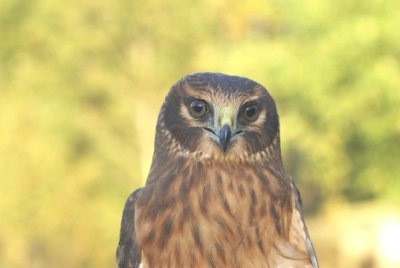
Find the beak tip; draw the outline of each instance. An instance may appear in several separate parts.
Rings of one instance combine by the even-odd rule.
[[[230,126],[228,124],[224,124],[219,131],[218,135],[220,143],[220,144],[224,152],[226,152],[227,149],[230,141],[231,139],[231,134],[232,134]]]

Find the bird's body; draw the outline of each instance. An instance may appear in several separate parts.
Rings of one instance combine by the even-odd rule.
[[[284,171],[280,154],[278,115],[272,99],[263,87],[249,79],[219,74],[201,73],[187,76],[175,85],[167,97],[159,116],[153,161],[146,185],[132,194],[126,204],[122,221],[120,242],[117,253],[118,267],[173,267],[317,267],[317,261],[302,217],[300,197],[291,178]]]

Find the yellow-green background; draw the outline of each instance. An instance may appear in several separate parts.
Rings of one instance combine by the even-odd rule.
[[[322,267],[400,267],[400,244],[400,1],[393,0],[347,1],[294,0],[246,1],[186,1],[182,0],[162,1],[105,1],[0,0],[0,267],[115,267],[114,254],[119,232],[119,224],[125,199],[131,191],[144,183],[151,159],[156,118],[164,97],[173,83],[186,74],[198,71],[215,71],[249,77],[266,86],[276,99],[281,120],[282,149],[287,169],[295,179],[302,193],[309,227]]]

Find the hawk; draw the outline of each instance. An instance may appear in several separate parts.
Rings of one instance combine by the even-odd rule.
[[[316,256],[303,217],[300,195],[291,178],[284,170],[281,156],[278,113],[273,99],[263,86],[249,79],[217,73],[193,73],[179,80],[170,90],[161,109],[157,123],[154,154],[149,174],[145,186],[133,192],[129,197],[124,208],[117,254],[118,268],[140,267],[318,267]]]

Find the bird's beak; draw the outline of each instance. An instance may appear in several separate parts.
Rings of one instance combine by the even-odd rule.
[[[232,137],[232,129],[234,126],[234,114],[233,110],[229,107],[223,107],[219,112],[218,120],[218,124],[220,128],[218,132],[219,143],[224,153],[227,149]]]
[[[231,139],[231,129],[229,125],[228,124],[224,124],[220,129],[218,135],[219,139],[219,143],[224,152],[225,152]]]

